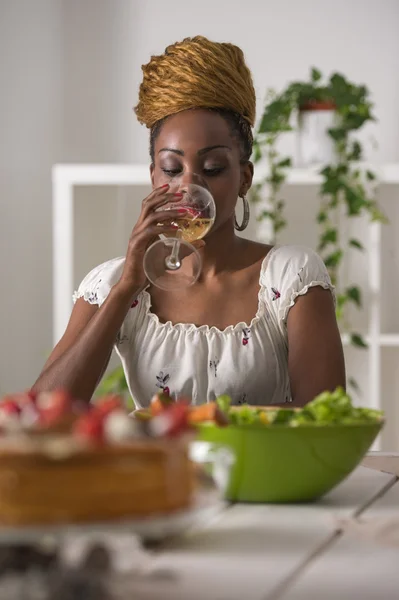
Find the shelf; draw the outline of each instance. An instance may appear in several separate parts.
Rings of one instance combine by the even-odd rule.
[[[53,167],[53,179],[74,185],[150,185],[149,165],[110,164],[98,165],[64,165],[60,164]],[[306,169],[298,168],[293,168],[288,171],[286,183],[290,185],[319,185],[322,179],[319,173],[320,167]],[[383,184],[399,184],[399,162],[385,165],[366,165],[376,173],[378,181]],[[257,167],[255,171],[254,182],[258,182],[266,175],[265,168]]]
[[[58,164],[53,167],[53,182],[74,185],[151,185],[149,165],[96,164],[92,165],[84,164],[80,165],[67,164],[69,165]]]
[[[399,347],[399,334],[380,334],[376,339],[376,344],[380,347]],[[349,335],[344,333],[341,337],[343,346],[349,346],[350,344]],[[367,334],[362,336],[367,344],[371,344],[371,337]]]
[[[379,344],[380,346],[389,347],[399,347],[399,334],[383,334],[379,336]]]
[[[303,168],[293,168],[288,170],[286,183],[292,185],[318,185],[323,181],[320,172],[322,167],[318,166],[319,167]],[[393,163],[382,165],[362,164],[358,165],[364,168],[368,168],[374,172],[375,172],[378,182],[384,184],[399,184],[399,163]],[[255,171],[254,182],[257,182],[266,175],[266,170],[259,166]]]

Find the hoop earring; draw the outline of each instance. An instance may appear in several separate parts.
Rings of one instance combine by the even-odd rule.
[[[234,226],[237,231],[241,231],[245,230],[248,225],[250,217],[250,210],[248,201],[245,195],[241,196],[243,203],[243,219],[241,225],[238,224],[236,217],[235,216],[234,222]]]

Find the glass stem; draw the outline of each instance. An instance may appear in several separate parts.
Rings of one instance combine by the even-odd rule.
[[[165,260],[165,265],[168,270],[173,270],[171,271],[177,270],[181,267],[181,263],[179,257],[180,244],[180,240],[179,239],[175,239],[173,245],[171,253]]]

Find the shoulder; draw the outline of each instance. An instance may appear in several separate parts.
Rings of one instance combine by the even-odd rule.
[[[321,257],[312,249],[308,247],[299,245],[283,245],[281,246],[276,246],[270,250],[263,263],[262,268],[262,276],[264,280],[268,280],[276,278],[280,281],[295,276],[300,280],[303,276],[311,274],[324,277],[329,279],[326,267]]]
[[[105,262],[95,267],[84,277],[79,286],[77,291],[73,295],[74,303],[79,298],[83,298],[91,304],[97,304],[99,307],[104,302],[111,289],[120,279],[125,261],[125,257],[118,257]]]
[[[271,302],[273,309],[278,315],[279,320],[285,321],[289,311],[298,296],[307,294],[310,288],[318,286],[333,291],[333,287],[326,267],[321,257],[311,248],[299,245],[286,245],[274,247],[264,261],[262,268],[261,282],[265,290],[266,300]]]
[[[301,268],[301,266],[311,265],[317,268],[326,269],[322,259],[312,248],[302,245],[282,245],[280,246],[275,246],[270,252],[268,263],[270,269],[281,269],[283,273],[297,267]]]

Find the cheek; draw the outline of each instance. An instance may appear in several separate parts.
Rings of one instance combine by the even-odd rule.
[[[170,183],[170,177],[167,176],[159,167],[155,166],[151,174],[152,178],[153,188],[157,188],[167,183]]]
[[[231,177],[221,178],[217,181],[212,182],[211,188],[211,192],[214,198],[218,217],[216,218],[230,217],[234,211],[236,204],[239,191],[240,181],[234,174],[230,174]]]

